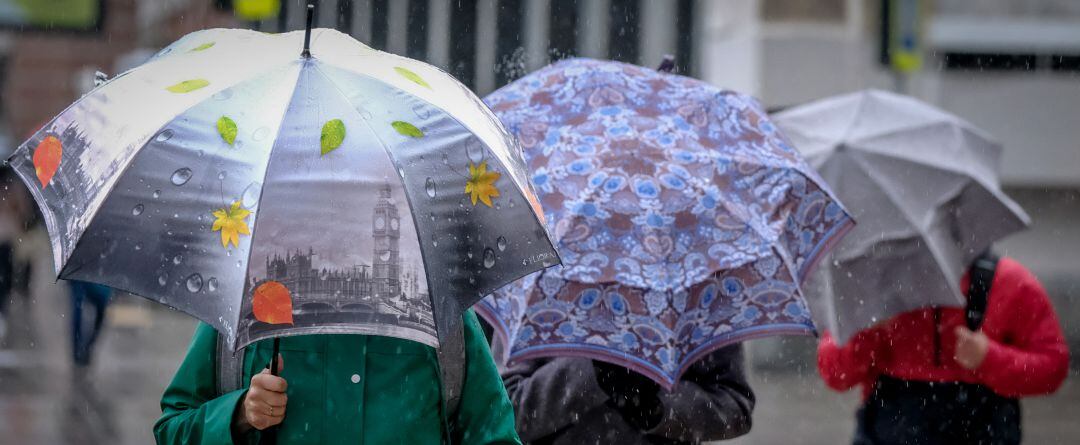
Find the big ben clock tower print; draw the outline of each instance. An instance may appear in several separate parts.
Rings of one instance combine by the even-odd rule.
[[[379,189],[379,199],[374,209],[373,224],[374,249],[373,256],[373,274],[374,296],[378,298],[390,298],[397,297],[401,294],[399,241],[400,235],[400,220],[397,205],[393,202],[391,186],[385,182]]]

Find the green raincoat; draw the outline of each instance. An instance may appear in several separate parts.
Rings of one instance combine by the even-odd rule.
[[[287,381],[288,411],[279,431],[278,444],[447,444],[445,431],[450,430],[452,444],[519,444],[512,408],[474,313],[470,310],[465,315],[464,334],[467,364],[463,392],[458,411],[451,419],[444,419],[437,357],[433,348],[415,342],[386,337],[357,335],[314,335],[282,338],[280,346],[284,367],[281,374]],[[215,351],[217,332],[201,323],[195,333],[188,353],[161,400],[162,416],[153,427],[158,444],[232,444],[231,423],[235,409],[247,390],[243,388],[215,398]],[[249,385],[251,376],[265,368],[270,359],[272,344],[269,339],[248,346],[244,364],[244,386]],[[253,429],[246,437],[237,437],[239,443],[257,443],[259,433]]]

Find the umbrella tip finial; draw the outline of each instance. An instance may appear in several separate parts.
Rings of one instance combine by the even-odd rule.
[[[302,54],[303,57],[307,58],[311,58],[310,49],[310,40],[315,6],[310,0],[307,4],[306,12],[306,25],[304,43]]]
[[[669,54],[665,54],[657,70],[658,71],[666,73],[670,73],[674,70],[675,66],[675,59],[674,55]]]

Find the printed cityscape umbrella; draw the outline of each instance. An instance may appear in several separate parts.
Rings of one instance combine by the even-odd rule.
[[[810,282],[812,310],[820,326],[826,327],[843,342],[857,331],[906,311],[937,305],[962,306],[965,301],[959,288],[961,277],[975,257],[1001,238],[1025,227],[1028,219],[1021,209],[1000,190],[997,175],[1001,147],[982,131],[959,118],[914,99],[882,91],[865,91],[816,101],[775,115],[776,122],[834,189],[860,224],[836,247]]]
[[[120,75],[82,97],[17,149],[10,163],[32,191],[48,225],[58,277],[101,283],[162,302],[211,324],[238,349],[260,338],[316,333],[352,333],[386,335],[437,345],[449,323],[460,323],[462,310],[509,281],[559,262],[542,222],[516,144],[482,102],[452,77],[424,63],[373,50],[345,35],[329,29],[273,35],[245,30],[214,29],[188,34],[139,67]]]
[[[507,343],[505,360],[571,355],[611,362],[633,369],[670,388],[690,364],[719,347],[750,338],[780,334],[809,334],[814,329],[798,285],[817,259],[853,222],[787,140],[773,127],[760,105],[752,98],[688,78],[620,63],[578,59],[560,62],[529,75],[493,93],[485,99],[523,146],[534,184],[563,259],[563,267],[549,269],[516,282],[476,306]]]

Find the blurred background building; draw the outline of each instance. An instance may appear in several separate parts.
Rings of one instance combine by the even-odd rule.
[[[1006,147],[1000,168],[1007,191],[1033,216],[1032,229],[1001,242],[1000,250],[1025,262],[1046,285],[1060,314],[1075,358],[1080,352],[1080,210],[1080,0],[498,0],[318,0],[316,25],[341,30],[376,48],[429,62],[449,71],[481,96],[551,61],[576,56],[612,59],[656,67],[666,53],[674,55],[679,73],[752,94],[774,110],[831,95],[867,88],[900,90],[962,116],[993,134]],[[67,377],[63,314],[68,302],[52,284],[47,246],[39,233],[19,242],[39,260],[33,295],[20,297],[9,312],[19,318],[0,348],[0,437],[29,438],[24,442],[147,443],[160,392],[179,360],[194,323],[185,316],[130,298],[111,308],[114,315],[101,352],[105,358],[92,373],[103,391],[118,390],[119,398],[71,391],[78,385],[51,385],[41,380]],[[138,65],[158,49],[190,31],[211,27],[247,27],[269,33],[303,29],[304,0],[0,0],[0,157],[92,86],[95,70],[112,75]],[[824,443],[846,443],[857,396],[829,394],[816,378],[813,338],[754,341],[750,346],[760,400],[754,433],[736,443]],[[1074,373],[1062,394],[1026,402],[1029,443],[1077,443],[1080,427],[1061,407],[1076,407],[1080,400]],[[51,428],[50,419],[82,425],[78,431]]]

